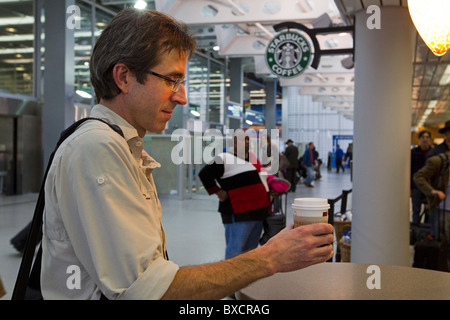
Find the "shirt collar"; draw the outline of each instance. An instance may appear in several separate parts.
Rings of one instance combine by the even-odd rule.
[[[105,120],[111,124],[118,125],[121,129],[124,135],[124,137],[127,142],[133,138],[138,137],[138,133],[136,129],[124,119],[116,113],[107,107],[101,104],[97,104],[91,109],[90,116],[92,117],[99,118]]]
[[[118,125],[122,131],[125,139],[128,145],[133,156],[140,167],[144,174],[148,177],[155,168],[161,167],[161,165],[149,155],[145,152],[144,147],[144,142],[138,135],[137,130],[124,119],[116,113],[107,107],[101,104],[97,104],[91,109],[90,116],[104,120],[112,124]]]

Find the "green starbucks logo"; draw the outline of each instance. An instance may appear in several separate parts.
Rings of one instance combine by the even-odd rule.
[[[309,65],[311,58],[311,48],[308,42],[301,34],[292,31],[288,31],[279,34],[271,40],[266,49],[266,61],[271,72],[276,75],[283,78],[290,78],[298,76],[305,71],[306,67]]]

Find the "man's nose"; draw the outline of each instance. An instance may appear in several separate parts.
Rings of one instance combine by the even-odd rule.
[[[187,102],[185,87],[183,83],[179,88],[178,91],[173,93],[172,97],[172,101],[178,102],[176,103],[180,105],[185,105]]]

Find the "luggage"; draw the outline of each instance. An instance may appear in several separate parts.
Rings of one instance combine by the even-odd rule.
[[[442,271],[448,271],[447,259],[448,253],[448,244],[445,233],[445,211],[442,211],[442,214],[438,214],[438,237],[436,240],[426,232],[420,232],[417,236],[417,240],[414,249],[415,249],[413,267]],[[441,217],[443,221],[443,228],[439,228]]]
[[[431,232],[431,228],[430,223],[427,222],[429,214],[428,214],[427,210],[424,210],[420,215],[419,219],[417,223],[410,222],[410,245],[415,245],[418,239],[422,237],[427,237]],[[425,222],[421,222],[424,215],[425,217]]]
[[[277,213],[279,214],[274,214],[270,215],[264,220],[263,224],[263,228],[264,232],[259,241],[260,245],[264,245],[270,238],[274,236],[279,232],[286,227],[286,218],[285,214],[281,213]]]
[[[259,241],[260,245],[264,245],[268,240],[286,227],[286,215],[287,195],[287,191],[291,188],[291,184],[286,180],[273,175],[268,175],[267,182],[269,187],[272,200],[271,201],[271,210],[270,215],[266,217],[263,223],[263,233]],[[284,197],[284,204],[285,204],[283,209],[283,195]]]

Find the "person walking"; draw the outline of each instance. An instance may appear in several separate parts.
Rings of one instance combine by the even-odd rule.
[[[343,161],[344,153],[342,149],[341,150],[339,143],[336,147],[336,172],[339,173],[339,169],[342,168],[342,172],[346,172],[345,171],[343,164]]]
[[[314,187],[312,184],[314,177],[315,173],[314,172],[314,167],[316,160],[314,156],[314,143],[310,142],[303,155],[303,165],[306,167],[307,171],[307,176],[304,181],[304,185],[310,188]]]
[[[289,165],[286,170],[286,179],[290,182],[291,186],[291,192],[295,192],[296,190],[296,186],[298,181],[297,177],[298,159],[299,152],[297,147],[293,144],[293,140],[289,139],[286,142],[287,146],[284,153],[287,158],[289,162]]]

